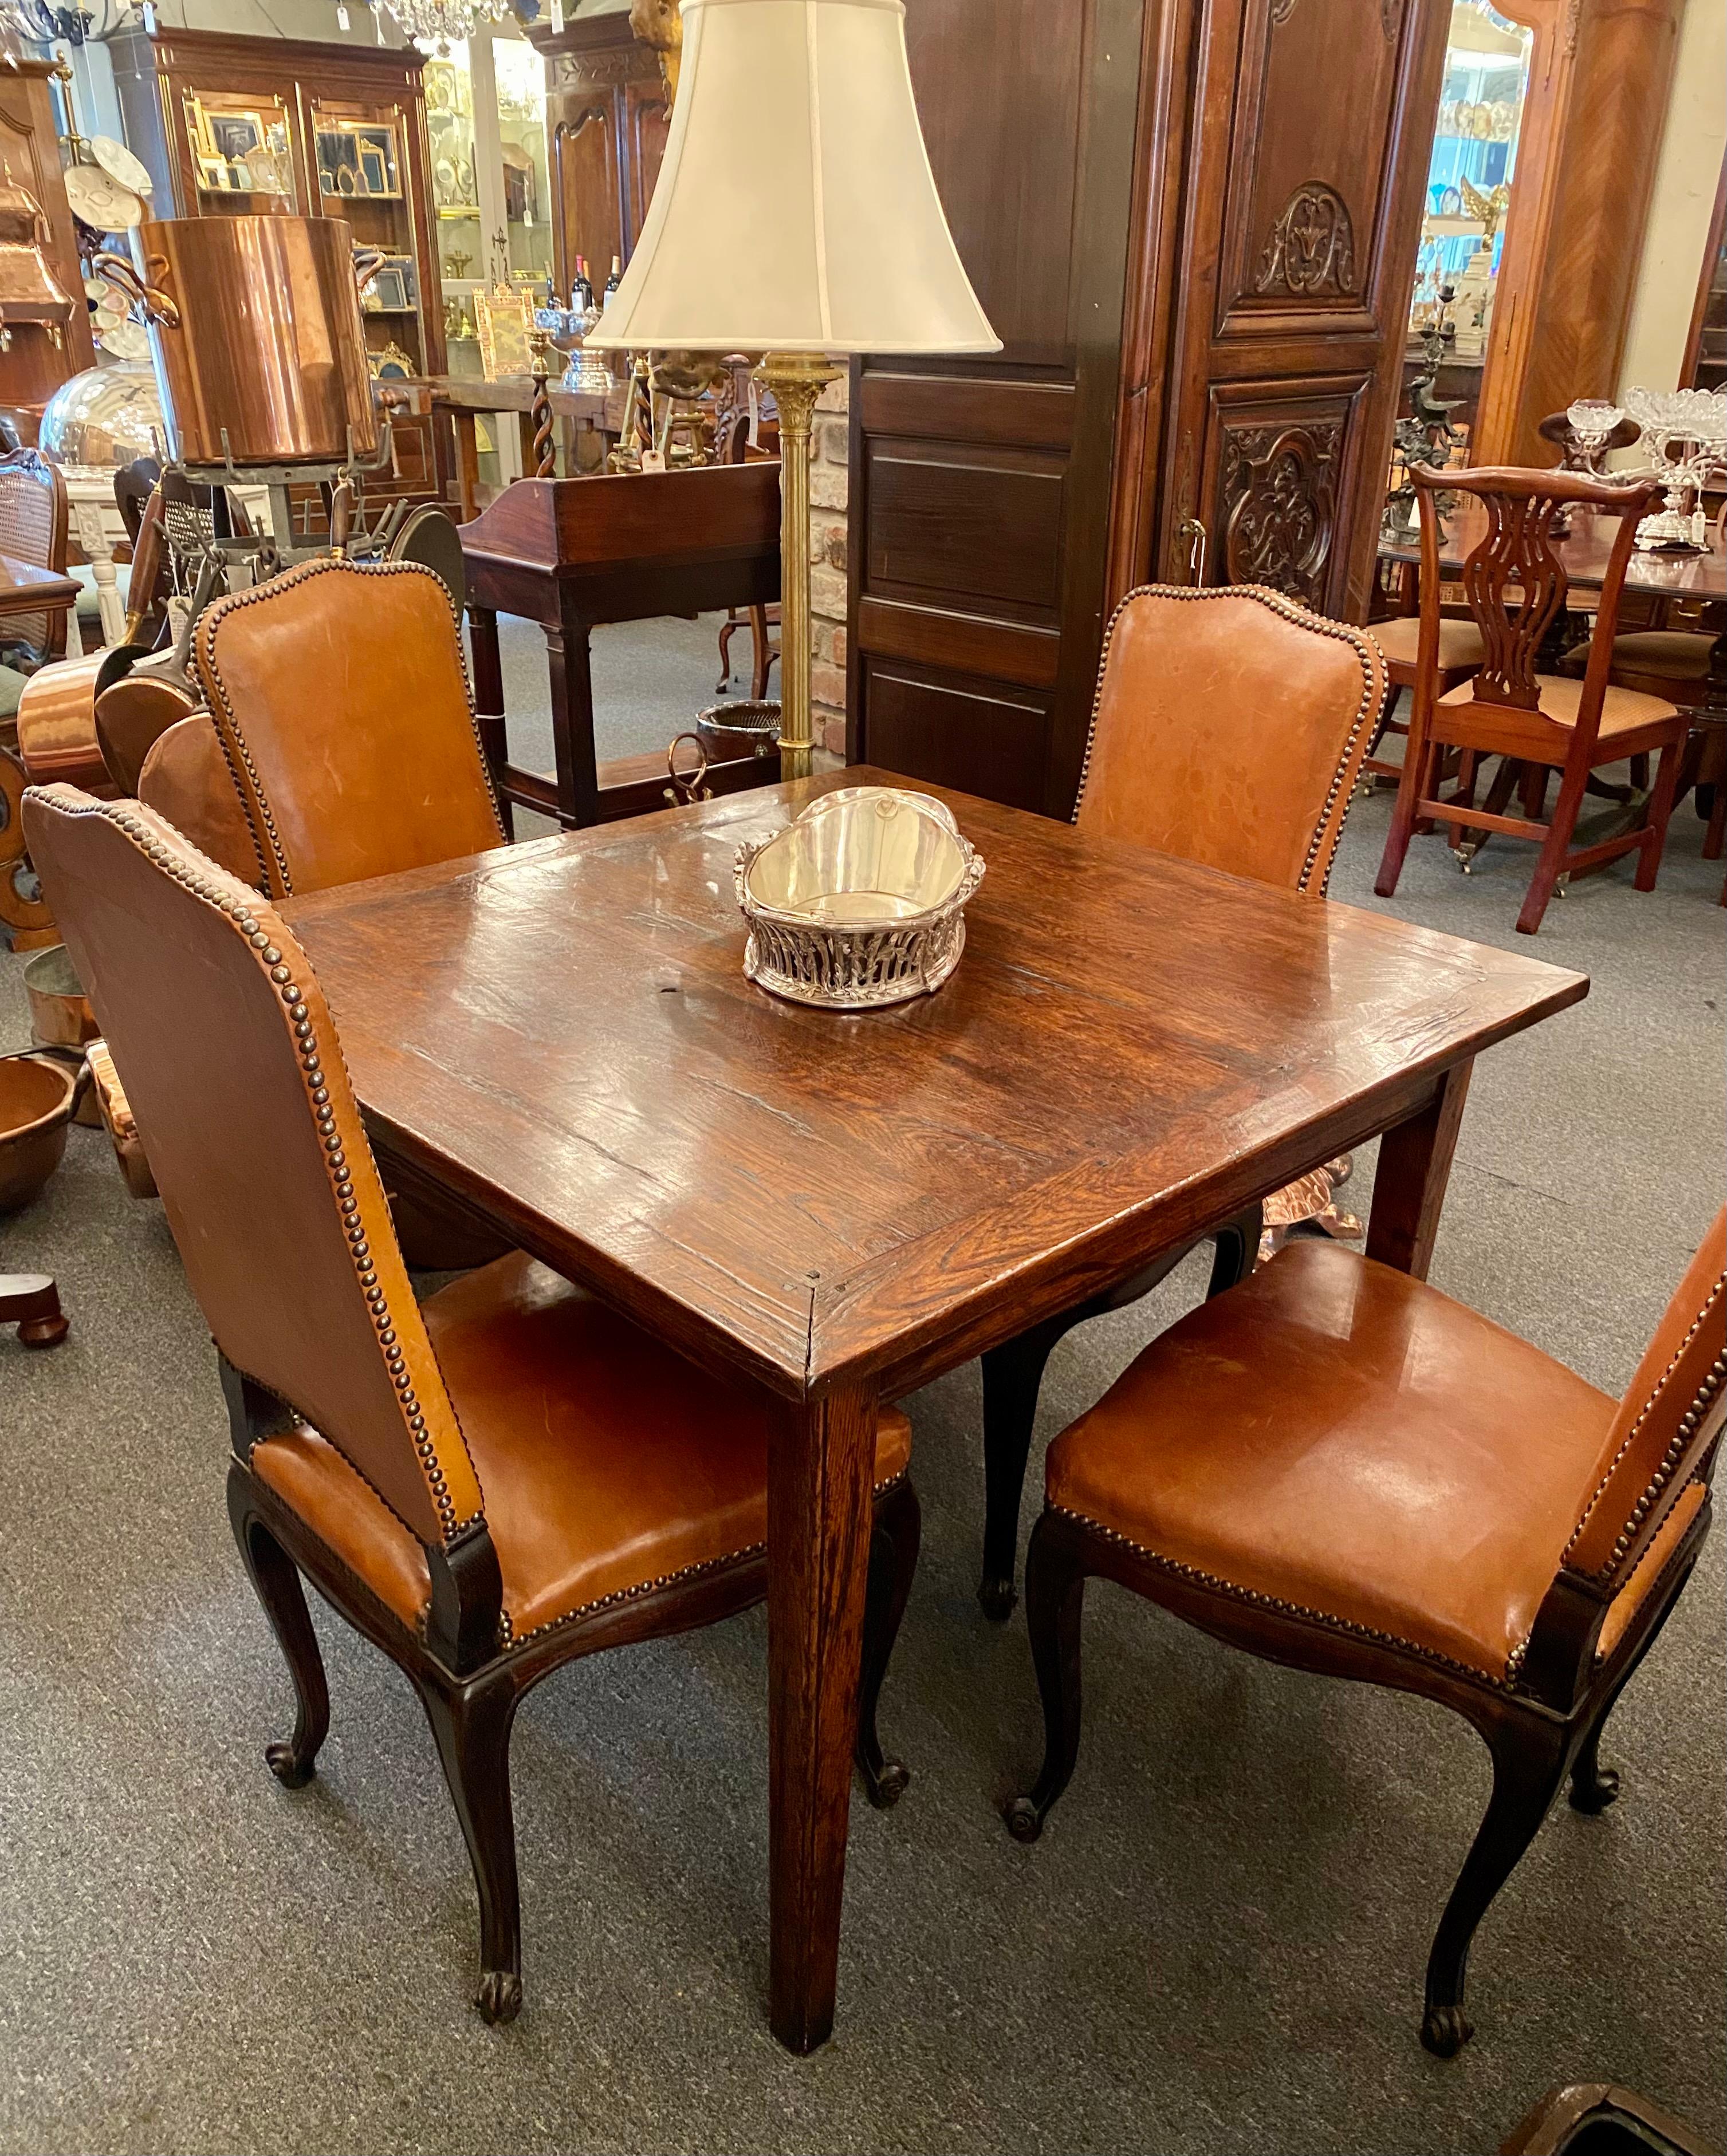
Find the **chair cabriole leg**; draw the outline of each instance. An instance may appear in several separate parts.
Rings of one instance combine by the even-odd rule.
[[[1015,1581],[1022,1492],[1043,1373],[1051,1351],[1079,1314],[1071,1312],[1046,1321],[982,1355],[985,1507],[983,1566],[977,1596],[984,1615],[993,1622],[1005,1622],[1018,1600]]]
[[[876,1721],[879,1697],[911,1589],[921,1540],[921,1512],[914,1489],[907,1476],[877,1502],[870,1553],[862,1643],[856,1762],[872,1807],[884,1810],[896,1804],[910,1781],[909,1772],[901,1762],[884,1757]]]
[[[450,1792],[468,1847],[478,1892],[481,1930],[481,1979],[475,2001],[482,2018],[491,2025],[513,2020],[522,2005],[519,1896],[509,1774],[509,1745],[519,1695],[507,1678],[465,1686],[429,1675],[414,1681],[437,1743]]]
[[[1576,1733],[1526,1712],[1508,1717],[1486,1738],[1493,1762],[1493,1791],[1488,1807],[1441,1919],[1428,1963],[1421,2042],[1440,2057],[1452,2057],[1473,2032],[1463,2007],[1467,1957],[1478,1924],[1534,1837],[1561,1784],[1577,1741]]]
[[[251,1508],[249,1474],[237,1461],[230,1469],[228,1485],[230,1519],[240,1556],[285,1659],[296,1689],[297,1708],[296,1728],[290,1741],[270,1743],[265,1755],[271,1771],[286,1788],[299,1789],[312,1778],[317,1753],[328,1733],[329,1702],[325,1671],[297,1567]]]
[[[1045,1718],[1046,1756],[1031,1793],[1011,1799],[1003,1810],[1009,1834],[1023,1843],[1038,1839],[1047,1814],[1070,1780],[1076,1763],[1080,1734],[1082,1623],[1086,1570],[1083,1552],[1072,1530],[1060,1515],[1046,1511],[1035,1528],[1028,1548],[1025,1574],[1028,1625]]]

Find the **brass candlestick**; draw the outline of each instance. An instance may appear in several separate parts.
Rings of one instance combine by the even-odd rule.
[[[774,393],[779,413],[781,468],[781,772],[785,778],[806,778],[811,773],[813,746],[810,710],[810,501],[809,465],[812,413],[821,392],[841,371],[822,354],[768,352],[755,370],[757,378]]]

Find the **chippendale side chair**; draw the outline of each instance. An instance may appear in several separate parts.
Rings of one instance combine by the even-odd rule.
[[[1371,726],[1385,699],[1385,670],[1372,639],[1270,590],[1250,586],[1206,588],[1152,585],[1129,593],[1114,612],[1106,637],[1074,823],[1090,836],[1127,840],[1314,897],[1324,896]],[[1171,1250],[1127,1282],[1051,1319],[982,1356],[986,1512],[979,1604],[989,1618],[1003,1622],[1013,1609],[1020,1502],[1043,1369],[1056,1342],[1076,1324],[1135,1301],[1154,1288],[1196,1245]],[[1209,1234],[1216,1249],[1209,1292],[1220,1294],[1254,1265],[1264,1220],[1257,1205]]]
[[[25,796],[29,841],[55,893],[67,941],[140,1119],[189,1281],[216,1342],[234,1435],[229,1503],[239,1551],[289,1664],[299,1702],[295,1733],[265,1755],[287,1787],[309,1779],[329,1721],[325,1676],[301,1577],[404,1670],[430,1722],[479,1887],[482,1939],[479,2009],[488,2020],[509,2020],[521,2005],[519,1918],[507,1748],[519,1700],[549,1672],[580,1656],[712,1623],[764,1599],[768,1411],[753,1394],[700,1371],[594,1296],[515,1252],[416,1305],[327,1009],[306,957],[265,900],[205,859],[149,810],[54,786]],[[884,1407],[878,1419],[857,1758],[873,1801],[892,1804],[907,1779],[876,1738],[876,1702],[915,1565],[919,1530],[905,1415]]]
[[[1073,1771],[1080,1729],[1080,1618],[1087,1578],[1113,1579],[1227,1643],[1290,1666],[1410,1691],[1450,1707],[1475,1727],[1493,1757],[1492,1799],[1438,1927],[1426,1973],[1423,2042],[1449,2057],[1472,2034],[1463,2006],[1467,1957],[1478,1924],[1532,1840],[1568,1774],[1573,1807],[1596,1814],[1615,1799],[1618,1778],[1598,1762],[1603,1724],[1683,1589],[1711,1519],[1710,1478],[1726,1408],[1725,1213],[1710,1226],[1622,1399],[1616,1402],[1534,1348],[1417,1280],[1332,1244],[1293,1243],[1242,1286],[1200,1306],[1149,1346],[1097,1405],[1056,1438],[1047,1455],[1046,1506],[1028,1550],[1026,1604],[1046,1722],[1046,1755],[1035,1788],[1005,1808],[1010,1833],[1033,1840]]]
[[[1409,473],[1418,490],[1421,521],[1421,642],[1401,778],[1375,891],[1394,896],[1413,831],[1429,819],[1482,834],[1497,832],[1539,842],[1540,850],[1516,927],[1533,935],[1560,879],[1590,872],[1631,851],[1639,855],[1634,887],[1648,891],[1655,883],[1688,725],[1671,701],[1609,685],[1620,600],[1637,521],[1659,490],[1652,481],[1616,487],[1581,475],[1504,468],[1442,471],[1416,465]],[[1440,527],[1433,496],[1438,489],[1475,495],[1487,512],[1486,531],[1462,567],[1461,583],[1487,657],[1468,681],[1438,695],[1434,679],[1439,634]],[[1586,675],[1581,681],[1543,668],[1545,644],[1562,618],[1569,586],[1555,523],[1570,504],[1585,505],[1619,522],[1600,593]],[[1589,780],[1598,766],[1661,752],[1654,793],[1640,827],[1575,848],[1575,827]],[[1441,797],[1437,762],[1452,747],[1466,752],[1458,788]],[[1503,761],[1482,808],[1473,800],[1479,765],[1497,754]],[[1551,768],[1561,778],[1550,821],[1539,821]],[[1519,778],[1524,780],[1524,816],[1505,813]]]

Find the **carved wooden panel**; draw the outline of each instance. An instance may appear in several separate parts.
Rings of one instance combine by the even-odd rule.
[[[1237,98],[1222,212],[1222,246],[1216,320],[1219,334],[1254,334],[1257,316],[1272,311],[1327,324],[1339,313],[1371,319],[1383,186],[1389,171],[1403,0],[1247,0],[1241,12]]]
[[[615,153],[616,106],[609,97],[580,107],[555,126],[553,135],[554,181],[558,197],[560,283],[567,290],[579,254],[604,272],[614,257],[624,252],[618,159]]]
[[[1336,611],[1335,588],[1343,567],[1337,548],[1340,506],[1348,478],[1350,429],[1359,385],[1334,385],[1329,394],[1283,393],[1262,385],[1219,385],[1214,394],[1207,457],[1213,552],[1207,582],[1266,584],[1323,612]]]

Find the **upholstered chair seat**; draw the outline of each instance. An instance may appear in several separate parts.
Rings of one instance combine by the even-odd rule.
[[[1473,621],[1442,617],[1438,624],[1437,660],[1441,672],[1448,673],[1461,668],[1478,668],[1484,661],[1485,648],[1480,630]],[[1369,631],[1391,670],[1413,670],[1418,662],[1421,619],[1420,615],[1393,616],[1372,624]]]
[[[1079,1751],[1082,1599],[1089,1578],[1116,1582],[1225,1641],[1284,1665],[1410,1691],[1448,1707],[1477,1729],[1493,1759],[1493,1797],[1437,1928],[1428,1964],[1423,2042],[1448,2057],[1470,2036],[1463,1989],[1472,1937],[1569,1778],[1573,1808],[1597,1814],[1616,1798],[1618,1777],[1599,1763],[1602,1727],[1684,1586],[1711,1522],[1710,1481],[1727,1409],[1727,1212],[1706,1233],[1624,1394],[1617,1399],[1425,1282],[1334,1245],[1290,1244],[1250,1280],[1195,1309],[1146,1348],[1098,1403],[1056,1438],[1046,1455],[1046,1506],[1028,1549],[1025,1594],[1046,1726],[1046,1757],[1035,1787],[1005,1808],[1010,1831],[1033,1841],[1072,1774]]]
[[[1605,690],[1600,710],[1599,737],[1602,739],[1633,735],[1670,724],[1678,716],[1674,705],[1655,696],[1611,685]],[[1540,716],[1561,727],[1574,728],[1578,725],[1585,685],[1582,680],[1541,673],[1534,677],[1540,696]],[[1473,685],[1467,682],[1440,699],[1444,705],[1467,705],[1474,700]]]
[[[702,1373],[589,1293],[517,1252],[464,1276],[423,1303],[420,1312],[475,1466],[498,1560],[507,1636],[517,1645],[556,1624],[761,1550],[765,1546],[768,1429],[759,1398]],[[254,1445],[251,1468],[409,1628],[421,1625],[431,1599],[425,1550],[334,1446],[304,1424]],[[898,1409],[886,1408],[878,1424],[875,1485],[882,1491],[907,1470],[910,1426]]]

